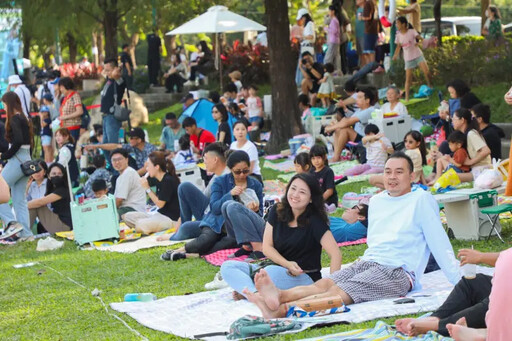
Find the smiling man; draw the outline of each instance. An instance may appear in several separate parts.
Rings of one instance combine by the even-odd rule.
[[[431,194],[420,189],[412,190],[411,185],[414,178],[413,164],[410,158],[402,152],[396,152],[390,156],[385,165],[384,178],[385,191],[375,196],[370,200],[368,219],[368,248],[360,259],[347,268],[338,271],[312,285],[292,288],[288,290],[278,290],[263,269],[255,276],[256,293],[244,292],[250,301],[256,304],[261,310],[264,318],[284,317],[291,306],[304,307],[313,303],[320,309],[330,308],[329,302],[341,299],[344,304],[360,303],[368,301],[405,296],[411,290],[418,287],[428,261],[431,252],[449,281],[454,284],[460,279],[459,268],[451,245],[440,221],[438,205]],[[325,304],[318,304],[320,299],[325,299]]]

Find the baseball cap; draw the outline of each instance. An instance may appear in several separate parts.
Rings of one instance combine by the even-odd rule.
[[[181,103],[183,103],[190,99],[194,99],[194,98],[193,94],[189,93],[183,97],[181,101]]]
[[[309,14],[308,10],[304,8],[303,8],[299,9],[299,10],[297,14],[296,20],[300,20],[304,15]]]

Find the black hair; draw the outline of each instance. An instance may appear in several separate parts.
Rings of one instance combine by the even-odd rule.
[[[475,116],[476,117],[482,118],[482,121],[487,124],[490,123],[490,119],[491,113],[490,106],[482,103],[477,104],[471,108],[471,110]]]
[[[462,147],[465,148],[466,148],[467,142],[467,138],[465,134],[459,131],[455,130],[448,136],[447,141],[450,143],[461,143]]]
[[[217,91],[210,91],[209,94],[209,99],[215,104],[219,103],[220,101],[221,96],[220,95]]]
[[[250,159],[248,155],[245,151],[239,150],[235,150],[237,151],[232,151],[229,155],[227,159],[227,165],[229,169],[233,169],[232,168],[239,163],[244,162],[250,167]]]
[[[345,84],[344,86],[344,90],[348,92],[355,92],[356,90],[356,85],[354,81],[350,80],[348,80]]]
[[[129,44],[126,44],[126,43],[122,45],[122,50],[123,50],[127,47],[129,47]]]
[[[64,166],[57,162],[53,162],[48,168],[47,174],[49,175],[52,169],[56,167],[60,169],[63,175],[63,182],[62,186],[66,188],[68,188],[68,183],[67,174],[66,170]],[[52,182],[53,181],[47,181],[46,195],[53,193],[56,188]]]
[[[400,23],[407,25],[408,29],[413,29],[413,28],[412,24],[408,22],[407,18],[405,16],[401,16],[396,19],[396,21],[402,22]]]
[[[371,123],[367,125],[364,130],[365,135],[372,133],[375,135],[377,135],[379,133],[379,129],[377,125]]]
[[[252,84],[248,86],[248,89],[252,89],[251,88],[256,91],[260,90],[259,89],[256,85]]]
[[[170,157],[166,157],[166,153],[161,151],[154,151],[149,154],[148,159],[154,166],[159,166],[160,170],[168,174],[176,179],[178,183],[180,183],[180,179],[176,172],[176,169]]]
[[[230,92],[230,93],[234,92],[237,93],[237,88],[235,84],[231,82],[227,84],[224,90],[226,92]]]
[[[212,53],[207,44],[206,41],[202,40],[196,45],[202,46],[201,47],[202,52],[206,55],[211,55]]]
[[[455,79],[448,83],[447,83],[446,87],[452,87],[455,91],[457,95],[458,99],[459,98],[470,92],[471,90],[467,84],[462,80],[458,79]]]
[[[298,227],[308,227],[311,216],[317,216],[325,223],[329,223],[328,217],[324,205],[323,193],[318,181],[314,176],[308,173],[301,173],[293,176],[288,184],[284,195],[280,203],[277,204],[277,216],[279,221],[286,223],[290,223],[296,219]],[[297,179],[304,181],[310,189],[311,197],[310,202],[306,207],[305,211],[298,217],[294,217],[292,209],[288,201],[287,196],[290,188]]]
[[[95,168],[101,168],[105,166],[106,162],[105,156],[101,154],[97,154],[93,156],[92,162]]]
[[[335,69],[333,64],[331,63],[327,63],[323,65],[325,66],[324,67],[325,71],[329,73],[333,73]]]
[[[94,135],[98,136],[103,135],[103,128],[99,128],[96,132],[96,134]]]
[[[91,188],[93,192],[97,192],[101,190],[106,190],[108,189],[106,181],[103,179],[98,179],[94,181],[93,180]]]
[[[73,90],[74,88],[74,83],[70,77],[64,77],[60,79],[59,80],[58,85],[61,86],[62,86],[67,90]]]
[[[300,105],[301,104],[305,106],[310,106],[310,101],[308,95],[304,94],[300,94],[298,97],[298,101]]]
[[[39,164],[42,169],[43,171],[44,169],[44,175],[47,176],[48,172],[48,166],[46,162],[44,160],[40,159],[35,159],[37,160],[33,160],[35,161]]]
[[[189,150],[190,148],[190,137],[188,134],[184,134],[186,135],[181,136],[178,141],[180,148],[180,150]]]
[[[171,120],[176,119],[176,115],[174,113],[170,112],[171,113],[167,113],[165,116],[165,120]]]
[[[240,112],[240,109],[237,103],[233,102],[229,103],[228,107],[236,113]]]
[[[95,132],[96,134],[98,130],[98,129],[102,129],[102,125],[100,124],[93,124],[93,129]]]
[[[311,21],[313,21],[313,20],[309,13],[305,14],[300,18],[305,18],[304,27]]]
[[[248,129],[248,125],[245,120],[240,120],[236,121],[233,125],[233,131],[238,124],[242,124],[244,125],[246,129]]]
[[[319,156],[323,158],[324,160],[324,165],[327,166],[328,166],[327,154],[327,149],[324,145],[318,144],[316,144],[312,147],[311,147],[309,155],[310,155],[310,158],[312,158],[316,156]]]
[[[422,157],[422,165],[426,165],[427,163],[427,155],[426,146],[423,135],[422,136],[421,132],[414,130],[410,130],[404,137],[404,141],[407,136],[411,136],[414,140],[420,143],[419,147],[420,153]]]
[[[217,109],[221,115],[221,121],[223,122],[227,122],[229,117],[227,112],[226,107],[224,104],[220,103],[216,104],[215,104],[213,108]]]
[[[391,159],[403,159],[407,161],[408,167],[411,174],[414,170],[414,165],[411,159],[408,155],[403,152],[399,151],[395,152],[389,156],[388,160]]]
[[[303,57],[310,55],[308,56],[312,56],[312,54],[308,51],[306,51],[301,54],[301,58],[305,58]]]
[[[192,117],[187,117],[183,120],[182,124],[183,128],[191,127],[193,126],[197,126],[197,124],[196,120]]]
[[[358,214],[363,217],[364,217],[364,220],[360,221],[365,227],[368,227],[368,205],[363,203],[360,203],[356,206],[358,206]]]
[[[303,170],[307,170],[311,169],[312,167],[310,156],[309,154],[305,152],[302,152],[297,154],[294,160],[294,163],[300,165]],[[307,169],[306,168],[306,166],[310,166]]]
[[[358,91],[363,92],[364,96],[365,99],[369,99],[370,104],[371,106],[374,100],[374,93],[372,89],[368,88],[360,88],[362,89],[358,89]]]
[[[219,142],[209,143],[203,150],[203,155],[207,153],[212,153],[214,154],[221,159],[221,161],[225,163],[226,162],[226,158],[225,154],[228,149],[226,145],[226,144]]]
[[[491,12],[495,14],[495,18],[500,19],[501,19],[501,15],[499,9],[498,10],[497,6],[493,5],[489,5],[489,12]]]
[[[122,148],[116,148],[110,153],[111,157],[112,158],[114,154],[119,154],[125,158],[128,158],[129,156],[128,151]]]
[[[463,108],[459,108],[454,112],[454,116],[456,115],[459,119],[463,119],[466,121],[467,125],[466,131],[464,132],[466,135],[473,129],[480,133],[478,123],[474,120],[472,119],[472,115],[469,109]]]

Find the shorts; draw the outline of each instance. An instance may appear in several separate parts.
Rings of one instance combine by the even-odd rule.
[[[451,164],[446,168],[445,172],[449,170],[449,169],[453,169],[456,173],[466,173],[463,171],[458,167],[452,164]]]
[[[476,180],[479,175],[484,171],[487,169],[491,169],[492,167],[492,165],[480,165],[482,166],[478,166],[472,167],[470,172],[471,172],[473,176],[473,180]]]
[[[420,63],[425,62],[425,59],[423,55],[420,56],[410,61],[405,61],[405,70],[412,69],[414,69],[418,67]]]
[[[47,135],[41,135],[41,142],[42,146],[50,146],[52,143],[52,137]]]
[[[338,270],[328,277],[341,289],[350,296],[355,303],[359,303],[387,298],[394,298],[406,296],[412,287],[409,275],[403,268],[394,268],[382,265],[374,262],[360,260],[355,262],[350,266],[344,269]]]
[[[377,42],[378,36],[377,34],[369,34],[365,33],[364,38],[364,45],[363,54],[370,54],[375,53],[375,47]]]
[[[259,116],[253,116],[255,117],[250,117],[249,119],[249,123],[257,122],[259,125],[263,120],[263,118]]]
[[[358,143],[362,141],[363,136],[361,136],[361,135],[357,133],[355,140],[352,142],[354,142]]]

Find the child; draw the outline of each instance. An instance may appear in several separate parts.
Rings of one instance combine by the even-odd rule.
[[[326,108],[330,105],[330,100],[335,98],[336,95],[333,78],[334,66],[331,62],[324,65],[324,73],[323,78],[319,81],[320,85],[318,92],[318,98],[320,98],[322,102],[323,107]]]
[[[405,135],[404,140],[405,147],[406,149],[405,154],[409,156],[413,162],[414,168],[415,177],[414,182],[419,183],[425,184],[425,181],[423,171],[423,165],[427,165],[426,154],[426,148],[423,136],[419,131],[412,130]]]
[[[39,114],[41,123],[41,130],[40,134],[41,138],[41,142],[44,154],[45,162],[48,164],[52,163],[54,158],[54,151],[52,143],[52,137],[51,122],[50,111],[47,106],[41,106]]]
[[[232,83],[234,83],[237,89],[237,93],[240,93],[242,89],[242,84],[241,80],[242,76],[241,72],[237,70],[230,72],[229,75],[230,79]]]
[[[230,103],[228,107],[228,110],[234,118],[235,122],[238,121],[244,121],[247,126],[249,126],[249,122],[246,117],[246,116],[241,110],[238,104],[233,102],[234,103]]]
[[[299,108],[302,113],[301,117],[304,122],[308,116],[311,116],[311,107],[308,95],[304,94],[300,94],[298,97],[298,104]]]
[[[177,152],[173,160],[175,167],[178,168],[195,163],[196,159],[190,144],[190,139],[189,135],[183,135],[179,140],[180,151]]]
[[[93,157],[92,161],[95,168],[94,172],[90,176],[84,186],[84,192],[87,198],[91,198],[95,196],[94,194],[93,183],[98,180],[103,180],[107,185],[107,189],[110,189],[111,185],[112,175],[106,168],[106,160],[104,155],[98,154]]]
[[[250,85],[249,88],[249,96],[246,100],[247,112],[249,117],[249,121],[253,129],[257,129],[263,121],[263,110],[262,103],[261,99],[257,95],[258,88],[254,85]]]
[[[310,171],[317,179],[323,192],[323,198],[326,204],[331,212],[337,209],[338,202],[338,197],[337,192],[335,186],[334,177],[334,173],[328,165],[327,154],[327,149],[322,145],[316,144],[311,148],[310,153],[311,162],[313,167]]]
[[[302,152],[297,154],[294,160],[294,164],[295,170],[297,174],[301,173],[310,172],[312,166],[311,164],[311,160],[309,154],[305,152]]]
[[[466,142],[466,135],[459,131],[453,131],[448,137],[448,142],[451,152],[453,152],[453,158],[449,155],[445,155],[437,160],[436,172],[436,176],[429,184],[430,186],[433,185],[442,174],[451,168],[457,173],[462,173],[470,171],[470,167],[463,164],[469,156],[465,148]]]
[[[99,199],[104,197],[107,196],[108,192],[108,186],[105,180],[101,179],[96,179],[92,184],[92,190],[94,194],[94,198]]]
[[[344,174],[346,176],[354,176],[364,174],[370,174],[383,173],[385,164],[389,154],[393,153],[394,150],[389,139],[385,137],[382,133],[379,133],[379,128],[373,124],[368,124],[365,128],[365,137],[362,138],[362,143],[366,150],[367,162],[348,169]]]

